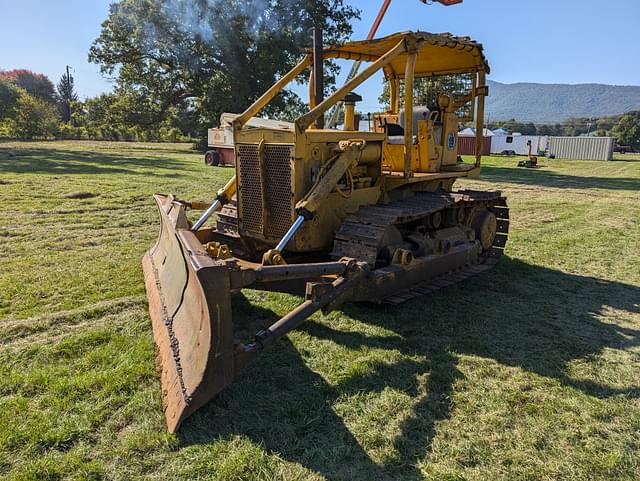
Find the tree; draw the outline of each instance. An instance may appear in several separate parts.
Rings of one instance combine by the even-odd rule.
[[[537,135],[545,136],[549,136],[554,134],[554,131],[552,126],[546,125],[541,125],[537,127]]]
[[[190,141],[190,132],[184,130],[181,126],[185,113],[173,107],[167,112],[167,118],[158,124],[148,125],[134,125],[127,122],[131,112],[128,98],[120,90],[87,99],[83,102],[77,101],[72,103],[72,126],[67,124],[61,125],[61,134],[67,138],[84,138],[106,140],[119,140],[130,141],[134,140],[149,141]]]
[[[41,99],[24,92],[19,97],[16,109],[16,114],[12,124],[12,134],[21,138],[48,137],[53,136],[57,133],[59,125],[59,117],[54,105]]]
[[[0,71],[0,79],[10,80],[23,89],[29,94],[42,100],[53,103],[55,100],[55,90],[53,84],[45,74],[38,74],[26,69],[17,69],[19,70],[5,71]]]
[[[14,117],[16,113],[16,108],[20,94],[20,89],[14,83],[4,79],[0,79],[0,120]]]
[[[541,132],[541,128],[530,122],[526,123],[517,121],[514,119],[510,119],[512,120],[496,122],[492,124],[496,128],[502,128],[507,131],[512,133],[516,132],[525,135],[549,135]],[[544,126],[547,127],[542,130],[546,132],[550,132],[551,130],[548,126]]]
[[[62,76],[57,85],[57,94],[59,106],[63,122],[70,123],[72,118],[72,107],[73,103],[78,101],[78,97],[75,91],[73,77],[69,71],[69,67],[67,66],[66,71]]]
[[[195,110],[200,129],[217,124],[220,114],[225,111],[240,112],[274,83],[275,79],[293,67],[301,57],[301,49],[311,45],[310,30],[313,26],[322,27],[328,44],[344,42],[351,34],[350,20],[358,15],[358,11],[344,4],[343,0],[121,0],[110,5],[110,12],[90,50],[89,59],[100,65],[102,73],[117,76],[117,87],[127,94],[129,104],[136,107],[129,119],[132,123],[151,124],[165,118],[172,107],[186,105]],[[290,114],[299,110],[301,102],[295,94],[289,91],[277,97],[265,114]],[[327,89],[331,86],[337,71],[336,64],[328,64]]]
[[[414,105],[423,105],[427,106],[432,110],[437,110],[438,107],[437,100],[438,95],[442,93],[452,94],[455,98],[470,93],[471,89],[471,77],[468,73],[458,75],[447,75],[432,77],[417,78],[414,82],[414,90],[413,95],[414,101]],[[382,93],[379,98],[379,102],[389,108],[390,106],[390,87],[389,82],[384,82]],[[404,97],[404,81],[401,81],[399,91],[399,98],[401,108]],[[470,106],[470,103],[467,108],[462,110],[467,110]]]
[[[619,144],[631,146],[635,149],[640,149],[640,119],[636,116],[630,113],[623,116],[616,125],[612,128],[611,133],[617,140]]]

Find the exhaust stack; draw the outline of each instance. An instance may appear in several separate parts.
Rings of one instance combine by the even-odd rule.
[[[313,29],[313,79],[314,83],[313,88],[315,105],[319,105],[324,99],[324,80],[323,57],[323,34],[322,29],[315,27]],[[316,128],[320,129],[324,128],[324,116],[322,116],[315,121]]]

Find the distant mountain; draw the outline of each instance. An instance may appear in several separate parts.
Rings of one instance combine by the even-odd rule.
[[[640,86],[618,86],[598,84],[549,84],[527,83],[505,84],[489,80],[490,94],[486,104],[487,116],[492,121],[516,119],[514,120],[541,123],[550,123],[561,122],[570,118],[591,117],[600,117],[620,114],[635,110],[640,110]]]

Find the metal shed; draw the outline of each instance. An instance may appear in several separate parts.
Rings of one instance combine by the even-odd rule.
[[[549,137],[549,144],[548,155],[559,159],[580,160],[613,160],[613,155],[615,140],[613,137]]]

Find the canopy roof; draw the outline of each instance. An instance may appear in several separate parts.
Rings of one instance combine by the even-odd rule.
[[[467,37],[457,37],[448,33],[436,34],[425,32],[402,32],[378,39],[349,42],[339,46],[325,48],[325,58],[344,58],[363,61],[374,61],[396,46],[399,42],[404,41],[409,45],[415,44],[419,49],[415,67],[415,76],[420,77],[477,71],[483,69],[489,74],[490,67],[483,53],[483,46]],[[405,67],[408,55],[404,52],[389,63],[384,69],[386,77],[404,77]]]

